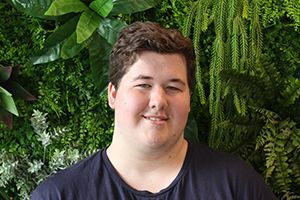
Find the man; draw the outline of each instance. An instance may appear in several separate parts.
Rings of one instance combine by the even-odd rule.
[[[71,167],[56,174],[40,185],[32,194],[32,199],[79,199],[110,199],[117,200],[126,199],[149,200],[168,199],[172,200],[227,199],[265,199],[270,200],[275,198],[260,176],[250,167],[242,161],[230,155],[212,150],[205,146],[187,141],[184,137],[184,130],[190,109],[190,94],[193,88],[194,72],[194,54],[191,42],[175,30],[162,28],[157,24],[149,22],[144,23],[136,22],[124,29],[121,33],[112,51],[110,62],[110,82],[108,86],[108,99],[110,107],[115,110],[115,123],[112,143],[107,149],[101,150],[95,154]]]

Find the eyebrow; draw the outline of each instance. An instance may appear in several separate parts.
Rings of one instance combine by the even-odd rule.
[[[133,79],[134,81],[139,80],[149,80],[153,79],[153,77],[144,75],[139,75]]]
[[[153,77],[144,75],[139,75],[133,79],[134,81],[139,80],[153,80]],[[186,83],[182,81],[183,80],[176,78],[172,78],[174,79],[170,79],[169,82],[178,83],[184,86],[186,85]]]

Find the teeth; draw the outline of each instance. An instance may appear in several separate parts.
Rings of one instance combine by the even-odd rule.
[[[148,117],[149,120],[156,121],[160,121],[161,119],[153,117]]]
[[[154,121],[165,121],[165,119],[164,118],[154,117],[145,117],[149,120]]]

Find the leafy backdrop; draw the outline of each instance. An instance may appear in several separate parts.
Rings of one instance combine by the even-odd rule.
[[[197,55],[197,88],[192,95],[192,108],[186,133],[187,137],[220,149],[234,153],[244,159],[263,175],[266,181],[280,199],[299,199],[300,179],[299,86],[299,44],[299,4],[295,1],[244,0],[204,1],[165,0],[161,1],[141,1],[146,5],[141,9],[142,2],[135,8],[140,12],[129,11],[127,6],[115,4],[128,1],[100,1],[107,3],[103,6],[97,1],[76,1],[60,0],[51,6],[51,0],[37,1],[27,1],[26,7],[18,0],[0,2],[0,35],[1,41],[0,64],[4,66],[21,66],[18,82],[38,100],[29,102],[13,97],[20,117],[14,117],[13,129],[9,129],[1,122],[0,127],[0,199],[26,199],[33,188],[50,174],[71,164],[100,148],[109,145],[112,133],[113,121],[113,114],[107,105],[105,90],[107,79],[107,56],[117,33],[123,26],[137,20],[150,20],[159,22],[165,26],[180,29],[193,40]],[[251,54],[251,44],[256,46],[256,60],[248,63],[244,60],[254,58]],[[226,57],[231,58],[223,63],[220,52],[227,52]],[[60,7],[65,3],[72,3],[71,7]],[[259,39],[252,44],[254,34]]]

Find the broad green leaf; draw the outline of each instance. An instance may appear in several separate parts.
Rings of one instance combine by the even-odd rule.
[[[104,90],[108,83],[108,74],[109,58],[112,47],[113,46],[106,42],[106,40],[96,33],[94,33],[92,39],[92,41],[90,42],[88,47],[89,51],[89,57],[93,80],[96,87],[99,91],[103,91]]]
[[[76,32],[74,32],[65,42],[62,47],[61,52],[61,56],[64,60],[65,59],[71,58],[77,55],[86,45],[84,42],[79,44],[77,43],[76,38]]]
[[[77,37],[77,43],[81,43],[89,38],[97,28],[99,26],[101,19],[99,15],[98,15],[94,12],[90,10],[87,10],[81,14],[79,21],[77,25],[76,31]]]
[[[80,15],[78,15],[74,17],[61,26],[46,39],[44,45],[45,48],[50,48],[60,43],[65,41],[74,31],[75,33],[76,28]]]
[[[12,114],[9,112],[0,107],[0,121],[3,121],[6,126],[11,129],[13,125],[13,121]],[[1,96],[1,92],[0,94]]]
[[[4,67],[0,65],[0,83],[3,82],[7,81],[10,77],[12,73],[12,67]]]
[[[18,112],[13,99],[11,94],[7,91],[4,88],[0,87],[0,106],[5,110],[17,116],[18,116]]]
[[[94,0],[89,6],[90,8],[96,12],[101,16],[103,17],[107,17],[109,13],[110,13],[113,7],[113,4],[112,0]]]
[[[128,25],[119,20],[106,18],[106,19],[103,20],[97,30],[97,31],[109,44],[114,45],[114,42],[115,44],[117,38],[120,31]]]
[[[3,88],[10,92],[14,97],[18,97],[24,99],[28,101],[32,101],[37,99],[26,90],[18,83],[17,82],[12,80],[8,80],[3,84]]]
[[[113,5],[114,3],[113,9],[111,12],[112,15],[123,13],[121,14],[129,14],[143,11],[151,8],[156,6],[157,5],[162,1],[160,0],[120,0],[113,0]]]
[[[49,17],[47,17],[43,14],[47,11],[53,0],[14,0],[10,0],[10,1],[14,7],[23,12],[27,14],[32,16],[41,18],[45,18],[49,19]]]
[[[0,86],[0,96],[3,94],[9,96],[11,96],[11,93],[9,92],[4,88]],[[1,102],[1,101],[0,100],[0,102]]]
[[[74,17],[68,21],[60,27],[46,39],[44,46],[46,46],[41,50],[40,50],[33,56],[32,60],[32,64],[40,64],[49,62],[54,61],[60,58],[62,46],[66,39],[75,32],[78,20],[79,20],[80,15]]]
[[[69,13],[75,13],[82,12],[89,9],[84,3],[79,0],[55,0],[51,5],[47,11],[46,11],[45,15],[57,16],[62,15]]]
[[[54,61],[60,58],[61,44],[56,44],[56,45],[50,48],[46,48],[41,50],[33,56],[31,62],[33,65],[47,63],[53,61]]]

